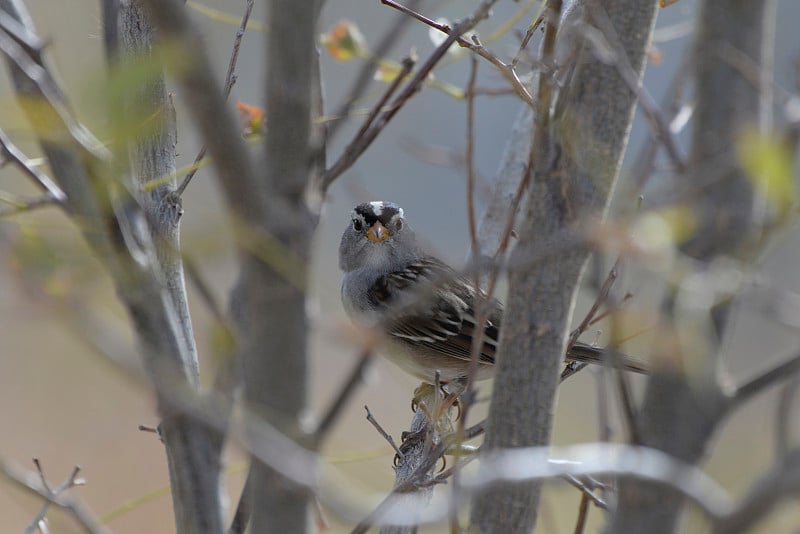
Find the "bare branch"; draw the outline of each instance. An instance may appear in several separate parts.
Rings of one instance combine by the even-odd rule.
[[[190,255],[184,254],[183,261],[187,276],[194,287],[199,293],[207,308],[216,321],[221,324],[227,323],[227,319],[222,308],[209,285],[202,275],[196,262]]]
[[[33,460],[43,486],[47,493],[53,498],[58,498],[62,493],[75,486],[85,484],[85,481],[77,478],[81,467],[76,465],[71,473],[59,487],[54,490],[52,490],[48,483],[40,462],[36,457]],[[44,520],[46,513],[51,501],[47,500],[43,505],[30,525],[25,529],[24,534],[32,534],[38,528],[40,528],[40,522]]]
[[[444,42],[438,46],[400,93],[392,102],[387,110],[382,113],[374,124],[365,131],[363,135],[348,146],[349,150],[356,156],[344,154],[332,165],[325,171],[319,180],[319,187],[325,192],[332,182],[352,165],[360,154],[364,152],[405,103],[419,91],[432,70],[444,56],[451,45],[462,35],[471,29],[489,15],[490,10],[497,0],[484,0],[470,16],[456,24]]]
[[[478,64],[475,58],[471,56],[471,66],[467,89],[466,167],[467,171],[467,205],[469,233],[474,267],[473,272],[473,283],[476,288],[481,286],[481,273],[479,267],[481,252],[477,234],[477,226],[474,203],[476,174],[474,157],[475,133],[474,119],[475,111],[475,86],[477,78]],[[485,296],[478,292],[474,304],[476,313],[475,334],[472,338],[470,352],[470,362],[467,374],[467,380],[463,394],[463,412],[459,418],[458,431],[459,436],[463,436],[464,428],[472,402],[475,375],[477,371],[485,327],[488,319],[488,313],[487,304],[493,295],[498,269],[493,269],[488,291]]]
[[[357,387],[363,382],[364,374],[373,358],[374,354],[372,350],[364,350],[359,357],[357,362],[350,373],[325,414],[322,418],[315,431],[313,439],[314,448],[319,448],[325,438],[332,428],[344,408],[350,400]]]
[[[621,258],[619,256],[610,270],[606,278],[599,290],[596,299],[578,327],[573,330],[567,343],[568,348],[574,345],[582,334],[587,330],[594,320],[601,306],[605,305],[612,287],[618,277]]]
[[[531,378],[530,370],[519,366],[520,352],[547,354],[552,348],[563,354],[564,345],[556,349],[552,346],[536,348],[524,340],[525,348],[514,348],[513,343],[520,342],[519,332],[515,327],[515,321],[538,324],[538,320],[531,315],[529,303],[524,305],[525,312],[518,309],[519,298],[532,299],[528,292],[525,297],[517,293],[517,303],[512,293],[522,290],[518,285],[520,272],[512,269],[510,273],[509,304],[505,312],[506,317],[513,316],[513,320],[505,322],[499,350],[500,354],[496,377],[503,386],[493,389],[488,428],[484,447],[490,450],[515,442],[519,445],[541,444],[549,433],[550,410],[529,421],[528,426],[537,430],[524,432],[524,436],[509,427],[523,411],[533,415],[535,404],[540,408],[553,402],[544,399],[554,394],[557,383],[555,374],[550,386],[530,382],[525,386],[514,384],[523,374]],[[480,530],[496,530],[502,524],[510,524],[520,530],[532,530],[537,515],[539,490],[535,483],[514,486],[502,486],[495,491],[481,493],[475,500],[471,514],[471,523]],[[549,71],[539,73],[537,99],[531,144],[528,150],[528,162],[515,197],[521,200],[523,191],[531,198],[534,193],[528,186],[535,168],[544,164],[548,144],[553,80]],[[539,63],[546,70],[552,65],[562,4],[559,0],[550,0],[545,8],[545,34]],[[515,390],[516,399],[501,398],[500,390]],[[551,364],[560,368],[562,359],[553,358]],[[513,205],[509,219],[516,213],[517,205]],[[535,224],[532,217],[526,221],[526,225]],[[545,364],[543,373],[550,366]],[[516,251],[521,250],[519,243]],[[552,316],[549,321],[556,321]]]
[[[792,407],[800,390],[800,377],[794,376],[782,389],[780,393],[775,415],[775,440],[776,454],[780,457],[784,457],[789,453],[790,447],[790,436],[794,421],[792,417],[793,412]]]
[[[236,206],[235,212],[242,221],[249,221],[261,212],[264,200],[255,176],[251,159],[241,137],[237,119],[226,104],[223,90],[214,76],[201,36],[191,24],[182,2],[176,1],[141,0],[142,4],[148,8],[151,18],[160,29],[162,39],[171,39],[176,43],[180,43],[182,53],[192,57],[192,61],[184,64],[174,72],[181,88],[181,94],[201,133],[219,175],[219,180],[229,205]]]
[[[608,504],[602,499],[594,494],[593,488],[589,487],[583,480],[571,475],[566,475],[562,478],[568,483],[579,490],[583,495],[586,498],[596,506],[607,511],[609,509]]]
[[[582,228],[603,216],[616,183],[635,107],[635,94],[629,91],[615,68],[598,62],[591,51],[581,46],[574,60],[575,69],[568,85],[558,92],[558,102],[554,105],[557,88],[548,70],[553,69],[561,2],[551,2],[545,13],[546,28],[539,64],[544,72],[539,76],[533,135],[528,154],[535,164],[527,170],[532,177],[526,191],[526,209],[511,263],[521,262],[557,245],[565,233],[582,234]],[[568,334],[574,299],[589,252],[587,245],[578,243],[549,263],[544,261],[536,273],[510,266],[508,295],[501,343],[485,443],[486,450],[516,445],[538,445],[549,443],[555,394]],[[504,484],[473,499],[472,522],[478,529],[495,530],[509,523],[522,530],[532,529],[536,518],[539,484],[527,482],[519,484]],[[618,35],[625,35],[624,52],[637,75],[641,75],[656,13],[656,0],[635,3],[603,1]],[[538,331],[532,331],[530,325],[539,325]],[[518,425],[523,416],[527,425]],[[529,354],[539,355],[533,361]]]
[[[691,72],[691,55],[688,50],[682,59],[678,72],[672,81],[670,87],[665,96],[661,107],[665,110],[664,120],[668,122],[670,131],[673,136],[677,135],[687,123],[692,114],[690,105],[684,104],[683,100],[684,94],[684,87]],[[658,150],[662,145],[656,136],[651,135],[647,137],[632,167],[631,174],[636,185],[636,190],[641,192],[652,176],[656,161]]]
[[[539,16],[527,29],[521,41],[519,48],[510,65],[510,67],[515,69],[526,50],[529,43],[534,34],[539,28],[544,21],[544,17]],[[542,3],[542,7],[544,7],[545,3]]]
[[[586,522],[588,516],[589,504],[589,493],[583,492],[579,506],[578,517],[574,531],[575,534],[583,534],[585,528]]]
[[[36,88],[37,96],[45,100],[51,111],[64,126],[73,140],[88,154],[98,159],[107,160],[109,155],[100,142],[81,124],[73,116],[61,94],[59,88],[46,68],[41,64],[40,51],[40,42],[29,28],[25,28],[23,24],[15,21],[11,15],[18,7],[4,2],[0,18],[0,49],[14,64],[17,71],[11,72],[20,84],[20,74],[27,78]]]
[[[768,369],[736,387],[730,394],[730,401],[733,407],[739,406],[747,402],[752,397],[777,384],[782,381],[793,379],[800,370],[800,353],[794,353],[793,355],[785,359],[779,364]]]
[[[734,0],[708,0],[699,4],[698,23],[692,58],[696,107],[693,123],[692,144],[686,172],[675,177],[692,193],[682,199],[696,223],[691,238],[681,246],[682,251],[705,267],[724,256],[751,257],[757,244],[765,237],[755,200],[752,182],[743,169],[735,147],[742,128],[762,123],[762,95],[747,77],[719,57],[719,48],[733,44],[767,70],[771,63],[775,1],[741,2]],[[678,369],[665,369],[654,374],[647,387],[637,419],[642,443],[663,450],[684,461],[694,463],[702,459],[716,430],[734,404],[719,381],[720,350],[716,343],[724,338],[729,322],[730,300],[711,310],[716,332],[709,347],[694,346],[663,348],[666,357],[676,362],[691,355],[693,369],[690,374]],[[625,495],[609,527],[612,531],[631,532],[645,529],[654,534],[675,532],[685,500],[673,491],[654,485],[621,480],[620,495]],[[737,396],[748,397],[775,380],[768,372],[745,385]],[[661,307],[667,314],[678,315],[674,294],[669,293]],[[665,331],[674,327],[668,322]]]
[[[119,18],[120,0],[101,0],[101,5],[103,40],[107,63],[110,65],[116,60],[120,41],[119,36]]]
[[[724,516],[732,509],[731,499],[725,490],[696,467],[678,460],[658,450],[644,447],[605,443],[593,443],[562,447],[537,447],[513,449],[502,449],[486,453],[481,457],[482,469],[473,477],[465,478],[464,485],[471,489],[501,481],[521,481],[535,479],[561,478],[568,474],[577,477],[611,475],[629,478],[655,481],[677,490],[700,506],[706,514],[715,519]]]
[[[488,303],[494,291],[498,270],[493,268],[490,284],[489,294],[484,296],[478,291],[474,303],[476,314],[474,333],[471,341],[469,365],[461,403],[462,412],[457,423],[456,437],[457,439],[452,491],[453,495],[452,505],[450,512],[451,532],[459,532],[458,511],[456,507],[457,497],[460,492],[460,481],[461,451],[464,440],[465,426],[475,397],[474,384],[478,363],[484,340],[484,333],[488,318]],[[478,69],[477,58],[470,56],[471,66],[467,89],[466,167],[467,171],[467,205],[469,232],[474,266],[473,283],[476,288],[480,287],[481,273],[477,266],[480,260],[481,252],[477,234],[474,200],[474,194],[476,177],[474,157],[475,146],[475,87]]]
[[[672,489],[695,503],[714,522],[730,515],[734,509],[732,500],[726,490],[697,467],[680,461],[656,449],[629,445],[602,443],[587,443],[563,447],[538,447],[497,449],[481,457],[481,466],[475,473],[462,475],[463,491],[457,498],[463,499],[495,487],[498,483],[506,481],[517,483],[535,479],[540,481],[611,476],[626,480],[647,480]],[[364,533],[372,524],[387,523],[410,528],[414,525],[429,523],[447,518],[452,503],[450,498],[439,499],[424,509],[418,500],[406,499],[404,494],[435,485],[422,475],[422,470],[436,464],[435,454],[445,451],[441,444],[433,448],[418,472],[380,503],[367,518],[353,530],[353,534]]]
[[[458,37],[455,41],[459,46],[469,49],[495,66],[502,76],[508,80],[514,92],[518,96],[527,104],[531,106],[534,105],[533,99],[527,88],[520,80],[515,70],[516,64],[506,64],[495,55],[483,46],[477,36],[472,35],[472,42],[462,37]],[[392,0],[381,0],[382,3],[400,11],[445,34],[449,35],[452,30],[448,25],[438,23],[408,7],[402,5]]]
[[[386,103],[396,91],[416,64],[414,58],[407,57],[402,60],[402,65],[395,77],[370,111],[357,133],[343,151],[340,157],[319,180],[322,191],[326,191],[335,178],[354,163],[366,149],[369,145],[365,143],[366,136],[379,114],[388,112],[391,108],[385,107]]]
[[[26,472],[12,466],[4,460],[0,459],[0,476],[15,486],[27,492],[40,497],[49,503],[68,512],[77,522],[84,531],[90,534],[107,534],[108,532],[86,508],[76,500],[58,495],[51,491],[40,482],[35,481],[38,476],[30,472]]]
[[[44,173],[18,148],[13,144],[4,131],[0,130],[0,153],[3,159],[10,159],[15,165],[32,179],[34,183],[46,192],[48,197],[54,202],[59,204],[66,201],[66,194]]]
[[[57,182],[67,196],[69,212],[80,222],[79,227],[95,253],[107,267],[134,326],[144,361],[157,392],[191,387],[197,383],[197,362],[191,357],[193,340],[189,330],[183,328],[172,295],[165,292],[164,277],[157,251],[174,250],[173,246],[160,248],[162,241],[153,239],[165,228],[150,223],[163,223],[160,218],[147,216],[128,190],[118,179],[118,170],[104,146],[72,116],[66,100],[38,54],[27,54],[25,46],[8,37],[8,33],[0,30],[0,47],[8,58],[15,86],[32,123],[47,120],[47,132],[39,140]],[[183,416],[163,395],[158,397],[159,410],[165,421],[161,434],[167,447],[178,532],[201,532],[219,523],[219,495],[216,483],[217,471],[208,468],[212,461],[203,453],[211,450],[206,429]],[[33,28],[21,2],[13,0],[0,0],[0,8],[12,16],[32,34]]]
[[[342,119],[349,117],[354,105],[365,92],[378,66],[378,62],[366,62],[355,78],[351,87],[346,93],[346,97],[333,116],[340,119],[330,124],[327,130],[327,136],[328,142],[335,137],[344,121]],[[375,48],[373,55],[379,59],[385,57],[389,50],[398,40],[407,27],[409,18],[399,15],[389,23],[389,29]],[[409,5],[412,10],[419,4],[421,0],[411,0]]]
[[[247,0],[244,14],[243,14],[241,23],[235,37],[224,84],[223,92],[225,100],[227,100],[236,81],[235,70],[238,59],[241,44],[254,4],[254,0]],[[203,145],[199,151],[192,165],[192,170],[186,174],[176,190],[176,195],[181,196],[199,168],[199,164],[203,159],[207,151],[207,146]]]
[[[375,418],[366,404],[364,407],[367,413],[366,420],[369,421],[378,432],[390,445],[394,450],[398,458],[404,458],[405,454],[396,444],[396,443],[390,434],[389,435],[386,431]]]
[[[378,523],[386,525],[381,530],[382,534],[392,534],[409,533],[425,514],[425,509],[433,495],[433,471],[438,460],[453,443],[455,435],[452,431],[452,425],[447,408],[440,414],[435,406],[441,405],[440,389],[435,386],[426,385],[425,393],[418,399],[419,405],[412,422],[409,433],[412,437],[401,446],[402,455],[397,459],[395,485],[391,493],[364,519],[354,528],[351,534],[363,534],[374,524]],[[426,407],[433,408],[433,415]]]
[[[61,204],[50,196],[46,195],[34,198],[30,198],[17,197],[6,192],[0,192],[0,202],[8,204],[9,208],[4,208],[0,207],[0,218],[6,217],[17,214],[31,211],[39,208],[56,205],[61,207]]]

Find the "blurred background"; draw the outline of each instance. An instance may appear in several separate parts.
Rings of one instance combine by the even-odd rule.
[[[118,533],[174,532],[163,447],[155,435],[137,430],[140,424],[155,426],[158,422],[150,390],[133,376],[117,369],[93,345],[99,344],[138,366],[127,320],[100,265],[91,258],[73,223],[53,208],[0,220],[0,459],[33,469],[32,457],[39,458],[52,485],[58,485],[78,463],[88,484],[70,491]],[[428,240],[434,253],[456,265],[463,263],[469,246],[463,161],[465,145],[465,103],[446,88],[465,89],[470,63],[463,54],[453,54],[435,72],[437,82],[412,99],[360,160],[332,186],[316,236],[313,289],[308,303],[313,319],[311,417],[327,405],[357,358],[358,347],[347,339],[346,321],[339,303],[338,241],[354,204],[369,200],[393,200],[402,206],[411,225]],[[350,491],[366,505],[377,502],[393,485],[392,451],[365,419],[364,404],[396,439],[411,421],[410,398],[417,382],[378,358],[323,452],[338,473],[342,485],[326,491]],[[27,5],[77,114],[101,137],[105,125],[102,95],[106,73],[98,1],[28,0]],[[210,167],[201,169],[184,196],[182,242],[224,307],[237,272],[225,215]],[[773,460],[775,396],[774,390],[741,409],[724,425],[706,465],[708,473],[736,496]],[[682,0],[660,12],[644,85],[658,103],[662,100],[691,41],[697,2]],[[798,333],[742,310],[725,358],[735,380],[775,362],[798,343]],[[482,182],[477,202],[480,209],[521,104],[514,96],[478,97],[476,112],[476,167]],[[583,372],[566,382],[560,391],[554,443],[563,444],[597,440],[596,394],[592,372]],[[222,81],[245,2],[237,0],[188,1]],[[258,2],[243,43],[231,100],[261,106],[264,71],[265,2]],[[374,0],[328,0],[320,22],[321,34],[345,18],[362,31],[367,47],[375,46],[387,29],[398,21],[397,13]],[[500,57],[512,57],[539,2],[503,0],[477,31],[487,45]],[[797,37],[800,2],[777,1],[776,83],[796,92],[795,63],[800,57],[800,41]],[[782,287],[799,291],[800,234],[789,230],[762,260],[760,269]],[[540,533],[572,532],[579,500],[578,491],[554,481],[545,492]],[[39,510],[40,502],[8,485],[0,483],[0,532],[21,532]],[[336,111],[364,60],[337,61],[321,48],[327,114]],[[638,194],[626,173],[649,131],[637,115],[611,217],[624,222],[636,215]],[[5,70],[0,73],[0,125],[31,158],[39,156],[31,131],[16,108]],[[653,289],[661,283],[656,268],[633,266],[620,287],[634,293],[634,304],[644,318],[654,318]],[[189,287],[203,379],[207,383],[214,368],[212,315]],[[385,59],[398,60],[413,50],[423,59],[434,47],[427,28],[413,21]],[[191,164],[199,146],[177,92],[179,167]],[[791,501],[759,527],[759,532],[792,532],[800,526],[800,506]],[[425,15],[456,20],[473,10],[478,0],[421,3]],[[242,454],[233,446],[227,455],[228,487],[232,500],[238,498],[244,467]],[[15,167],[0,168],[0,189],[21,194],[35,193]],[[360,125],[361,116],[350,119],[329,146],[328,161],[335,159]],[[506,88],[504,80],[485,62],[480,63],[478,88]],[[386,85],[374,80],[355,108],[369,108]],[[74,532],[74,525],[64,516],[51,510],[52,532]],[[76,329],[77,305],[90,307],[97,321]],[[647,335],[625,345],[626,352],[647,358]],[[528,13],[499,39],[486,38],[524,9]],[[348,531],[349,524],[322,510],[332,532]],[[578,322],[593,301],[592,291],[584,292],[575,314]],[[602,511],[591,511],[590,533],[602,524]],[[669,176],[657,173],[647,186],[657,190]],[[691,517],[688,531],[703,531],[702,519]],[[481,384],[481,397],[488,397],[491,384]],[[528,50],[537,51],[540,37],[537,33]],[[686,147],[688,128],[678,139]],[[445,531],[435,525],[422,531]]]

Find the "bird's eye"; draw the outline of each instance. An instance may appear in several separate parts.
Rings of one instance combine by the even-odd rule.
[[[362,231],[363,229],[363,225],[360,219],[353,219],[352,224],[353,222],[353,228],[358,232]]]

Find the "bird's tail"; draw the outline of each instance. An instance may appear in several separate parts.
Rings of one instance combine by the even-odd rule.
[[[577,342],[567,351],[567,360],[570,360],[592,364],[608,365],[625,370],[643,374],[650,374],[650,370],[647,364],[637,359],[622,353],[612,353],[609,349],[601,347],[595,347],[581,342]]]

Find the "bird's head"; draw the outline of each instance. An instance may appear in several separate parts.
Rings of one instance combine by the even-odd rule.
[[[339,249],[339,264],[344,273],[367,267],[381,271],[387,271],[399,262],[410,261],[419,253],[414,233],[405,220],[403,209],[391,202],[383,201],[374,201],[357,205],[351,213],[351,219],[343,233]]]

